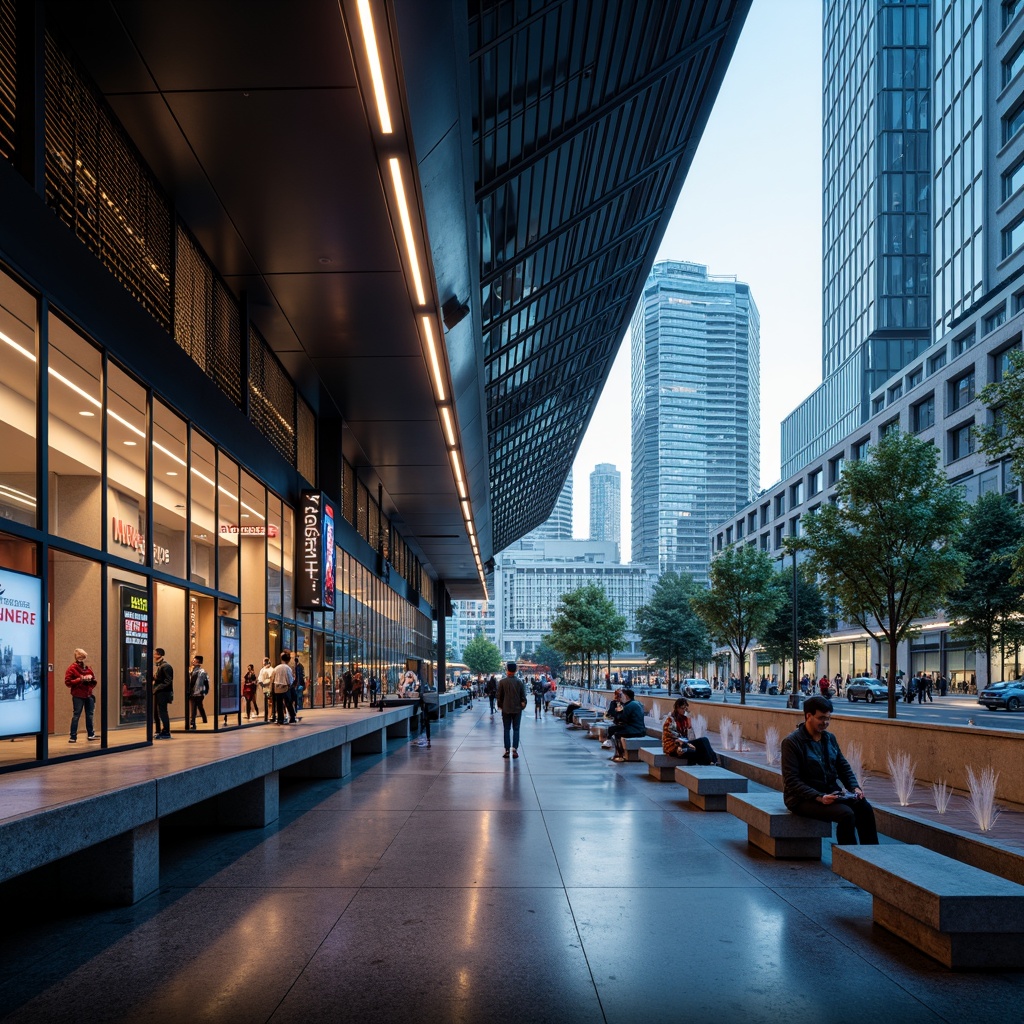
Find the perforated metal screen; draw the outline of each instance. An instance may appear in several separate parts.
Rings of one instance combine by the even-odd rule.
[[[16,68],[14,0],[0,0],[0,156],[9,159],[13,156],[15,147],[15,103],[16,91],[15,84]]]
[[[296,454],[295,421],[295,392],[294,385],[279,363],[265,340],[255,327],[250,326],[249,338],[250,348],[249,388],[250,392],[250,418],[260,431],[289,462],[294,466]]]

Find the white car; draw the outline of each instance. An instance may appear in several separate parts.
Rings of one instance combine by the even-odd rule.
[[[680,686],[680,692],[685,696],[689,698],[710,699],[712,695],[711,686],[705,679],[697,678],[686,678],[681,681]]]

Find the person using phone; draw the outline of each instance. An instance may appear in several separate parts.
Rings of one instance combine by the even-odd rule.
[[[812,696],[803,703],[804,722],[781,742],[781,760],[785,804],[790,811],[799,815],[837,823],[836,840],[839,845],[878,844],[874,813],[836,739],[828,730],[833,709],[831,701],[822,696]]]

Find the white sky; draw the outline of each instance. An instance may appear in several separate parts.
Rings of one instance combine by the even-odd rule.
[[[821,382],[821,0],[754,0],[735,52],[657,257],[706,263],[711,274],[732,275],[749,284],[761,320],[761,484],[765,488],[780,479],[780,422]],[[589,475],[598,462],[613,462],[622,474],[622,561],[630,559],[630,357],[628,337],[623,342],[574,465],[574,536],[589,535]]]

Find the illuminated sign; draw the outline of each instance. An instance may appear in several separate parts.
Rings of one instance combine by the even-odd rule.
[[[43,694],[41,683],[42,610],[41,605],[41,581],[37,578],[0,568],[0,736],[16,736],[40,732]]]
[[[335,607],[335,534],[333,506],[321,491],[302,491],[300,500],[297,563],[296,604],[304,610],[329,610]]]
[[[278,527],[272,524],[268,525],[250,525],[222,524],[220,527],[220,534],[240,536],[253,536],[260,537],[267,536],[274,538],[278,536],[279,532]]]
[[[112,521],[112,539],[114,543],[134,550],[139,556],[140,563],[143,559],[145,548],[145,537],[136,527],[113,516]],[[166,548],[154,543],[153,548],[153,565],[158,566],[170,563],[170,551]]]

